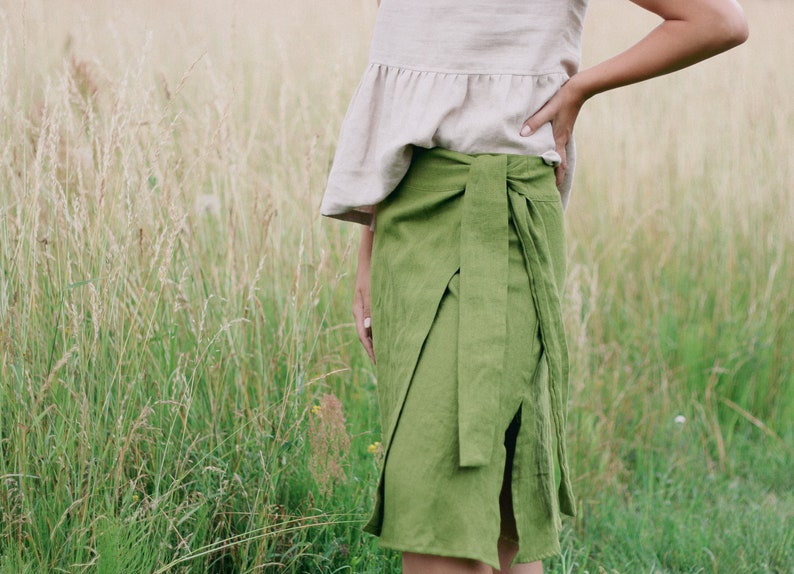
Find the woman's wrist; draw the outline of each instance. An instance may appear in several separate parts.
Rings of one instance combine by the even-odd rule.
[[[373,230],[368,226],[363,226],[361,232],[358,254],[358,259],[359,265],[365,264],[368,265],[371,259],[371,256],[374,234]]]
[[[596,93],[591,86],[588,85],[587,76],[581,73],[577,73],[570,78],[563,86],[567,93],[567,97],[572,104],[578,109],[591,97]]]

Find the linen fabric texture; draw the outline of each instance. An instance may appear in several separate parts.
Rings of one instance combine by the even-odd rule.
[[[394,190],[410,166],[413,147],[440,147],[470,154],[495,153],[538,156],[551,166],[560,163],[550,124],[546,124],[528,137],[519,136],[522,123],[545,104],[577,70],[580,62],[581,38],[587,0],[382,0],[377,16],[368,65],[350,103],[343,122],[332,167],[320,209],[323,215],[371,224],[373,207]],[[575,161],[573,140],[566,151],[568,169],[559,190],[565,206],[571,190]]]
[[[565,273],[566,252],[561,200],[553,171],[541,158],[503,154],[466,154],[438,148],[414,149],[410,168],[397,188],[379,204],[371,267],[372,324],[385,455],[374,512],[365,530],[380,536],[382,545],[399,550],[476,559],[498,568],[497,542],[500,534],[500,493],[505,472],[509,476],[519,547],[515,562],[530,562],[559,553],[560,511],[573,516],[575,509],[565,444],[568,360],[560,306]],[[559,489],[555,475],[555,457],[560,471]]]

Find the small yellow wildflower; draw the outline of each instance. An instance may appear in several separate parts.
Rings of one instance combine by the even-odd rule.
[[[322,411],[322,407],[319,405],[314,405],[311,410],[312,414],[316,415],[320,413]]]
[[[376,453],[380,450],[381,444],[381,443],[377,441],[369,445],[367,449],[369,453],[375,454]]]

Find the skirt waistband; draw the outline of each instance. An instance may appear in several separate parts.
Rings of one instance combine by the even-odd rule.
[[[515,188],[519,193],[537,201],[561,202],[561,197],[555,183],[554,168],[537,156],[532,156],[505,154],[467,154],[440,148],[427,149],[415,147],[412,157],[411,167],[401,182],[401,186],[428,191],[450,191],[463,188],[461,184],[465,181],[474,165],[486,158],[504,157],[506,164],[506,173],[505,178],[508,184],[515,184]]]

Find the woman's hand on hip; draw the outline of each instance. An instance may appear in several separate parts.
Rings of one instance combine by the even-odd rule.
[[[525,137],[531,135],[546,123],[551,123],[555,144],[555,148],[561,159],[560,163],[555,170],[557,186],[562,183],[567,167],[567,159],[566,148],[573,134],[574,125],[584,101],[566,82],[561,88],[544,106],[524,122],[520,134]]]
[[[360,341],[373,363],[375,363],[375,357],[373,344],[371,320],[370,285],[370,268],[373,236],[373,232],[369,227],[365,227],[362,231],[359,248],[353,303],[353,312],[357,333]]]

